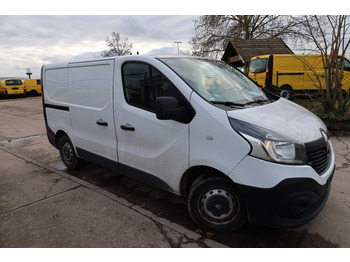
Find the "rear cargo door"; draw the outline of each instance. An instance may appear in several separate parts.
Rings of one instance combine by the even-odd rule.
[[[103,60],[94,62],[74,63],[70,64],[69,69],[69,91],[71,119],[73,130],[73,142],[77,149],[77,153],[85,158],[90,159],[97,156],[114,161],[118,161],[117,154],[117,139],[115,129],[113,114],[113,99],[114,60]]]

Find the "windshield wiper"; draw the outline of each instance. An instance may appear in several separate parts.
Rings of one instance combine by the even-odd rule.
[[[232,102],[230,101],[209,101],[214,104],[218,104],[228,106],[233,106],[244,107],[246,104]]]
[[[256,103],[270,102],[270,100],[266,99],[256,99],[258,100],[254,100],[246,102],[244,105],[248,105]]]

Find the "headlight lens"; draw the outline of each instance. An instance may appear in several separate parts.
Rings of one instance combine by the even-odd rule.
[[[306,153],[305,146],[294,141],[293,140],[280,135],[261,127],[253,125],[249,123],[238,120],[237,119],[229,118],[232,127],[249,141],[252,147],[250,154],[253,156],[270,161],[293,164],[306,164]]]

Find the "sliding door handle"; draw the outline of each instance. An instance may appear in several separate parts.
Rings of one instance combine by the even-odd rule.
[[[127,125],[123,125],[119,126],[121,127],[121,129],[129,131],[135,131],[135,128],[129,124],[125,124]]]
[[[96,121],[96,124],[99,125],[104,126],[108,126],[108,123],[102,120],[103,119],[98,119],[100,120]]]

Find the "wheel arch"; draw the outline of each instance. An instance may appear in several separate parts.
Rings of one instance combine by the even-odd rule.
[[[60,139],[62,136],[66,136],[71,140],[67,133],[62,130],[60,130],[56,133],[55,138],[55,147],[58,148],[58,144]]]
[[[288,90],[293,91],[293,89],[291,85],[289,84],[283,84],[283,86],[282,84],[280,88],[283,89],[281,88],[290,89]]]
[[[212,175],[228,179],[230,181],[232,180],[226,175],[220,171],[214,168],[207,166],[194,166],[189,169],[185,172],[181,178],[180,185],[180,194],[183,196],[187,196],[190,190],[191,186],[196,179],[201,176],[212,176]]]

